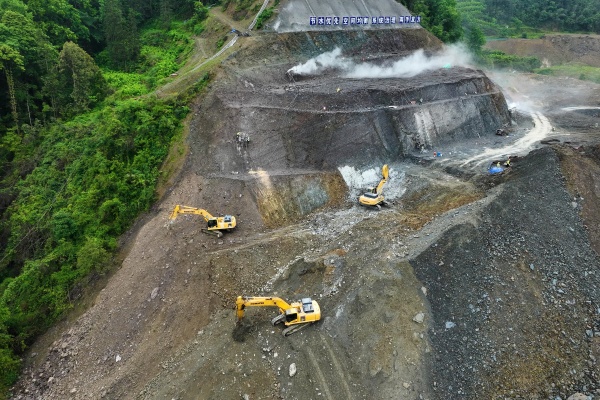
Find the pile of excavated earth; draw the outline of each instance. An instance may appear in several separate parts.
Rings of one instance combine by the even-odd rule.
[[[189,125],[189,154],[175,184],[124,238],[123,261],[85,311],[61,323],[32,346],[21,381],[13,389],[14,399],[564,399],[600,399],[600,133],[600,86],[587,83],[513,74],[488,74],[462,63],[439,66],[410,76],[351,77],[348,72],[356,66],[385,68],[425,47],[425,61],[443,51],[440,43],[423,29],[339,30],[252,34],[216,68],[210,88],[196,104]],[[235,300],[239,296],[277,296],[289,302],[309,297],[320,304],[322,320],[286,338],[269,321],[279,313],[274,307],[247,307],[242,325],[236,320]],[[215,215],[234,214],[238,227],[219,238],[201,233],[206,224],[199,215],[183,215],[170,222],[168,216],[177,204],[203,208]],[[379,181],[382,164],[390,166],[390,177],[383,190],[389,205],[380,211],[358,206],[357,195]],[[510,159],[512,165],[497,174],[488,174],[489,163]],[[324,54],[320,68],[304,73],[307,62]],[[247,135],[248,142],[237,141],[237,132]]]

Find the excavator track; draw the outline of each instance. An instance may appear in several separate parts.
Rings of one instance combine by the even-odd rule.
[[[271,322],[273,326],[278,325],[276,324],[282,323],[285,319],[285,314],[281,313],[283,314],[280,314],[274,318],[273,318]]]
[[[209,235],[215,236],[219,238],[223,237],[223,233],[221,231],[215,230],[201,229],[202,232]]]
[[[284,329],[282,332],[283,336],[287,336],[286,337],[303,329],[309,325],[311,325],[311,323],[306,323],[302,324],[299,324],[293,325]]]

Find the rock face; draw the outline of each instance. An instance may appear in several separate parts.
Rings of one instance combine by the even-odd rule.
[[[369,65],[383,65],[409,55],[432,42],[431,50],[439,49],[439,43],[425,32],[366,31],[354,33],[356,42],[337,32],[326,32],[279,35],[271,38],[252,54],[245,55],[245,60],[265,57],[264,48],[272,48],[279,58],[277,64],[249,65],[216,91],[206,103],[206,111],[218,109],[219,113],[202,113],[202,126],[217,127],[215,141],[220,144],[224,132],[249,132],[252,142],[240,157],[232,157],[220,148],[205,155],[219,159],[218,167],[222,170],[257,169],[271,170],[295,168],[327,169],[350,162],[371,165],[378,160],[399,160],[414,151],[464,139],[491,135],[511,121],[502,92],[480,71],[457,67],[437,69],[408,78],[346,78],[341,71],[326,71],[316,76],[287,78],[286,71],[298,63],[318,54],[340,48],[342,52],[340,60],[361,62],[365,52],[377,45],[377,51],[369,53]],[[209,147],[205,145],[197,150],[206,152]]]
[[[510,124],[510,117],[504,97],[496,85],[480,71],[451,65],[408,78],[349,78],[341,71],[328,69],[318,75],[298,76],[286,74],[289,69],[325,52],[341,49],[340,62],[349,61],[384,67],[423,48],[430,54],[442,49],[442,43],[422,29],[394,30],[311,32],[266,35],[254,38],[254,45],[243,49],[224,63],[224,70],[236,70],[217,82],[202,104],[192,127],[196,134],[191,146],[196,171],[206,176],[207,172],[219,179],[239,180],[242,186],[239,191],[248,190],[253,193],[260,208],[261,200],[268,191],[262,183],[276,178],[279,194],[274,203],[289,205],[294,209],[280,218],[263,207],[259,211],[267,225],[281,224],[289,216],[300,216],[326,204],[331,204],[346,197],[345,191],[332,190],[335,179],[321,177],[322,171],[337,173],[336,168],[345,164],[365,168],[403,159],[415,153],[458,141],[494,135],[497,129]],[[237,131],[249,136],[250,142],[242,147],[235,142]],[[292,205],[303,197],[314,197],[315,201]]]

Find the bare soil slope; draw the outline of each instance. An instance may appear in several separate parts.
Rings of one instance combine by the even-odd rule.
[[[536,56],[547,66],[571,62],[575,62],[585,64],[596,67],[600,67],[600,35],[551,34],[539,39],[513,39],[490,41],[486,43],[485,47],[490,49],[499,50],[509,54],[515,54],[521,56]]]

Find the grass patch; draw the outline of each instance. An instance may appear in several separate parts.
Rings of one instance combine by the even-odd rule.
[[[495,50],[489,50],[483,49],[476,57],[477,62],[487,68],[507,68],[521,71],[532,72],[541,66],[541,61],[536,57],[522,57],[520,56],[507,54],[501,51]]]
[[[144,32],[142,36],[142,46],[138,73],[142,72],[145,76],[147,85],[152,89],[164,83],[164,80],[179,69],[193,49],[194,43],[191,37],[191,32],[184,29],[186,25],[173,23],[171,25],[172,29],[168,31],[163,31],[156,29],[150,29]]]
[[[103,70],[103,74],[109,85],[114,91],[113,95],[117,99],[123,99],[143,95],[148,93],[149,89],[147,85],[146,80],[142,75],[117,71]]]
[[[219,49],[224,45],[227,40],[227,36],[222,36],[216,43],[216,48]]]
[[[266,21],[270,19],[272,16],[274,12],[274,7],[275,6],[264,9],[259,15],[255,26],[257,30],[262,28]]]

